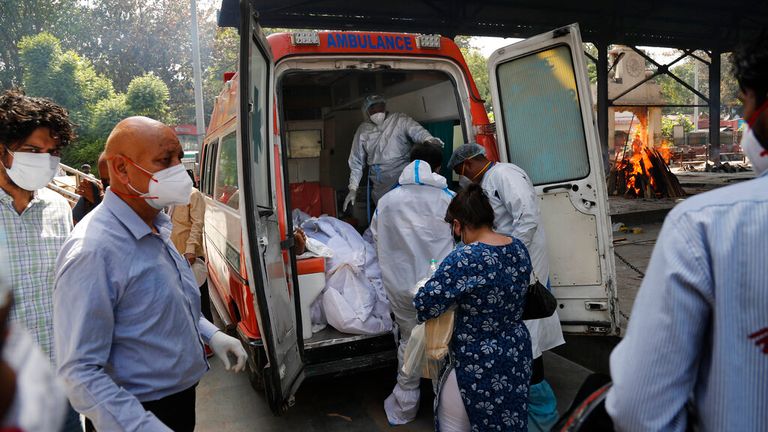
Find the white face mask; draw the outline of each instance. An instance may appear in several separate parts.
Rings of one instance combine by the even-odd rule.
[[[468,177],[461,175],[459,176],[459,180],[458,182],[461,189],[463,189],[472,184],[473,183]]]
[[[14,153],[9,150],[8,151],[13,157],[13,163],[10,169],[6,167],[6,171],[11,180],[19,187],[28,191],[34,191],[45,187],[54,177],[59,166],[60,158],[47,153],[38,153],[20,152]]]
[[[748,127],[743,134],[740,144],[742,150],[750,161],[757,176],[768,170],[768,151],[759,142],[752,128]]]
[[[371,115],[370,116],[371,121],[375,124],[380,126],[384,121],[386,117],[386,113],[384,112],[379,112]]]
[[[165,207],[176,205],[189,205],[193,184],[182,163],[153,173],[152,173],[127,158],[128,161],[151,177],[147,193],[142,193],[135,189],[132,185],[128,185],[138,196],[145,199],[150,206],[159,210]]]

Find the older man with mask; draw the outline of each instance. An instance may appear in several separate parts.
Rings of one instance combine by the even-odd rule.
[[[96,430],[193,431],[195,424],[195,387],[208,368],[203,346],[206,342],[230,370],[229,354],[236,357],[235,372],[243,368],[247,357],[239,341],[218,331],[214,325],[201,316],[200,295],[189,263],[179,253],[170,240],[171,225],[168,216],[159,211],[166,206],[188,204],[192,183],[179,159],[180,144],[172,129],[157,121],[143,117],[132,117],[119,122],[108,138],[105,151],[109,164],[111,184],[101,204],[76,226],[58,257],[54,307],[54,325],[59,374],[64,380],[72,405],[89,419]]]
[[[549,288],[549,264],[546,246],[546,236],[542,226],[538,199],[532,183],[527,174],[519,167],[510,163],[495,163],[485,158],[485,149],[474,142],[460,146],[455,150],[448,164],[460,177],[460,183],[479,182],[488,196],[495,213],[496,227],[497,232],[520,239],[529,251],[533,267],[532,275]],[[529,412],[528,431],[549,431],[558,418],[556,398],[552,389],[544,378],[544,366],[542,353],[564,343],[559,317],[556,312],[550,318],[525,321],[531,336],[533,360],[533,371],[529,396]]]
[[[372,199],[374,204],[396,184],[400,175],[409,163],[409,154],[414,143],[430,142],[442,146],[443,142],[434,137],[420,124],[404,113],[390,112],[386,111],[386,101],[381,95],[369,95],[364,99],[362,107],[365,120],[358,128],[355,134],[348,162],[350,168],[349,191],[342,208],[346,211],[350,204],[354,206],[358,187],[362,178],[364,168],[368,165],[368,174]]]

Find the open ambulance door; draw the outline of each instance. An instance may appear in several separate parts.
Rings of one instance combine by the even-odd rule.
[[[585,334],[618,334],[618,308],[612,238],[602,153],[594,121],[589,83],[578,24],[573,24],[496,50],[488,62],[501,161],[514,163],[526,171],[534,184],[539,197],[543,224],[547,237],[551,287],[559,301],[558,313],[565,332]]]
[[[274,165],[280,154],[269,141],[270,126],[274,120],[271,108],[274,64],[269,46],[261,31],[249,0],[240,0],[241,22],[240,67],[239,79],[240,97],[238,117],[238,156],[240,172],[240,205],[243,239],[243,251],[249,282],[249,288],[254,297],[259,327],[268,363],[261,372],[268,401],[273,412],[280,415],[290,404],[294,393],[303,379],[303,366],[299,344],[301,337],[298,333],[294,292],[290,289],[283,259],[279,222],[278,199],[282,194],[276,194],[277,187],[283,184],[274,174],[285,172]]]

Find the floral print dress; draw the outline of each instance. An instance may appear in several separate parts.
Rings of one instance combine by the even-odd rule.
[[[512,243],[500,247],[477,243],[458,247],[443,261],[431,279],[417,293],[414,302],[420,322],[439,316],[455,305],[455,325],[451,342],[448,368],[444,371],[443,378],[454,368],[462,399],[473,431],[527,431],[527,403],[532,360],[530,336],[521,319],[531,270],[531,263],[527,250],[520,240],[514,239]],[[437,419],[435,428],[439,431]]]

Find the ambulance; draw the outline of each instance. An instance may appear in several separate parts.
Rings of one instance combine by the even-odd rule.
[[[313,334],[306,307],[325,281],[323,258],[297,260],[294,249],[292,212],[297,208],[312,216],[328,215],[350,221],[361,233],[369,224],[365,199],[360,199],[350,216],[340,210],[349,177],[348,158],[356,128],[364,119],[360,107],[364,96],[377,93],[387,98],[387,111],[407,113],[445,143],[445,162],[455,146],[474,140],[484,146],[491,160],[514,162],[528,172],[540,197],[544,228],[547,232],[552,286],[559,301],[559,313],[564,331],[575,334],[618,335],[619,324],[611,232],[600,144],[597,137],[584,55],[578,25],[569,25],[497,50],[489,60],[496,129],[491,125],[466,63],[453,40],[435,35],[335,31],[282,33],[264,37],[250,1],[240,1],[240,72],[227,75],[225,87],[217,98],[201,155],[201,189],[207,200],[204,241],[207,252],[211,301],[222,326],[239,337],[249,353],[249,376],[254,387],[263,390],[273,412],[280,415],[295,402],[294,395],[304,380],[317,376],[333,376],[393,365],[396,359],[393,331],[377,335],[344,334],[330,327]],[[457,180],[449,170],[444,172],[448,179]],[[357,196],[365,196],[363,183]]]

